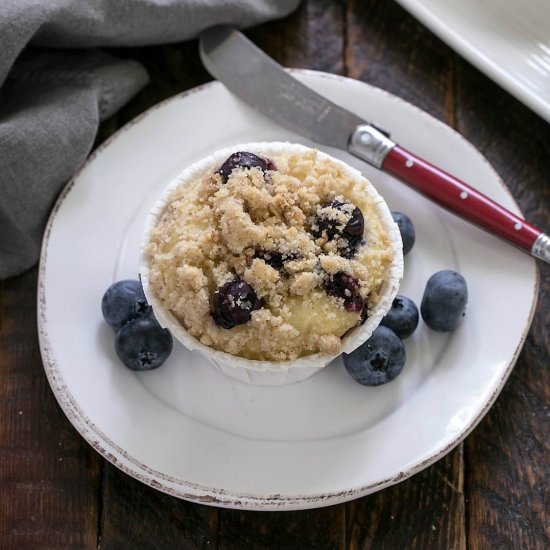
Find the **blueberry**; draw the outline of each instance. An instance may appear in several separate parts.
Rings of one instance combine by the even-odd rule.
[[[406,356],[404,345],[400,338],[390,329],[384,326],[379,326],[374,331],[370,338],[362,345],[349,354],[343,354],[344,365],[347,371],[358,383],[368,386],[376,386],[390,382],[400,374],[405,364]]]
[[[354,312],[362,311],[364,307],[364,301],[359,294],[359,287],[358,280],[351,276],[343,272],[338,272],[329,277],[325,284],[325,289],[328,295],[344,299],[344,306],[347,311]]]
[[[274,170],[275,166],[271,160],[262,158],[250,152],[236,152],[229,157],[222,165],[217,172],[221,175],[225,182],[226,182],[234,169],[238,167],[243,168],[252,168],[256,167],[261,169],[263,171]]]
[[[405,214],[401,212],[396,211],[392,211],[391,213],[394,220],[398,226],[400,231],[403,244],[403,255],[408,254],[413,247],[415,242],[416,235],[414,226],[410,218]]]
[[[365,300],[362,308],[360,317],[359,322],[358,324],[361,325],[365,323],[368,318],[368,300]]]
[[[324,236],[330,241],[337,238],[337,247],[340,254],[347,258],[353,257],[358,247],[361,243],[363,239],[364,227],[364,218],[360,209],[351,203],[334,200],[320,208],[318,212],[312,227],[312,234],[317,238]],[[342,222],[334,218],[334,209],[339,210],[349,215],[349,219],[342,228]]]
[[[257,296],[253,288],[247,283],[240,279],[236,279],[223,285],[216,290],[213,297],[213,309],[212,314],[215,324],[229,330],[237,325],[243,324],[250,321],[252,311],[262,308],[262,302]]]
[[[285,262],[293,261],[300,258],[301,254],[297,252],[293,252],[283,253],[279,251],[270,251],[261,249],[257,250],[254,257],[259,258],[275,269],[279,271],[283,271]]]
[[[402,295],[397,295],[393,301],[391,308],[382,320],[381,324],[393,330],[400,338],[404,339],[408,337],[414,332],[418,325],[419,319],[419,312],[417,307],[411,299]]]
[[[454,330],[457,326],[464,314],[468,299],[468,291],[466,282],[462,275],[453,270],[444,270],[438,272],[431,276],[426,285],[421,304],[421,314],[426,324],[435,331],[444,332]]]
[[[105,320],[108,324],[116,329],[120,328],[126,323],[132,319],[140,317],[148,317],[151,313],[151,307],[147,302],[140,282],[136,280],[122,280],[112,284],[103,295],[101,307],[103,316]]]
[[[129,321],[118,331],[115,340],[115,350],[119,358],[128,368],[138,371],[150,370],[160,367],[170,355],[173,343],[171,334],[168,330],[161,327],[157,320],[152,317],[139,317]]]

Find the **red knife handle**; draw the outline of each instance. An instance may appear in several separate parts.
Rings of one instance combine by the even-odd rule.
[[[458,215],[530,252],[542,231],[517,216],[465,183],[399,146],[395,145],[387,154],[382,164],[382,169],[400,179],[426,196]]]

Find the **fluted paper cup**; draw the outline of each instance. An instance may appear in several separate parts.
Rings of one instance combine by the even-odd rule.
[[[205,174],[216,171],[229,156],[237,151],[247,151],[268,157],[289,154],[304,153],[312,149],[302,145],[284,142],[260,142],[241,144],[219,150],[184,169],[182,173],[168,184],[147,216],[139,261],[139,272],[144,291],[157,319],[162,326],[169,329],[174,337],[188,349],[202,354],[214,366],[227,376],[249,384],[260,385],[283,385],[297,382],[307,379],[322,369],[340,354],[331,355],[319,353],[279,362],[246,359],[208,347],[191,335],[176,317],[160,300],[149,283],[149,258],[145,251],[152,228],[158,224],[167,205],[172,192],[178,187],[188,185]],[[393,300],[397,293],[403,273],[402,243],[400,233],[385,202],[372,185],[356,170],[345,163],[321,151],[317,151],[318,158],[330,160],[342,166],[353,178],[366,181],[365,192],[371,197],[376,211],[392,245],[393,259],[388,271],[386,279],[379,293],[379,301],[363,325],[353,328],[342,340],[342,352],[349,353],[366,341],[391,307]]]

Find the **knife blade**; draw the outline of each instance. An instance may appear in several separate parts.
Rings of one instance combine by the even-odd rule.
[[[506,209],[471,186],[398,145],[387,133],[357,115],[322,96],[293,77],[281,66],[256,46],[240,32],[230,26],[217,26],[205,30],[200,37],[199,49],[202,62],[208,71],[232,92],[256,110],[283,126],[318,143],[346,150],[372,165],[396,177],[453,213],[520,248],[537,258],[550,264],[550,237],[541,230]]]

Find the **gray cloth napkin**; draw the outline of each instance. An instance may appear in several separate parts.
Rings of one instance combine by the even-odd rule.
[[[139,46],[181,41],[195,37],[204,28],[221,23],[245,27],[288,14],[298,5],[298,0],[0,0],[0,280],[19,273],[35,264],[38,259],[42,234],[49,212],[58,193],[86,158],[92,147],[99,123],[114,113],[149,81],[145,68],[135,61],[118,59],[94,48],[113,46]]]

